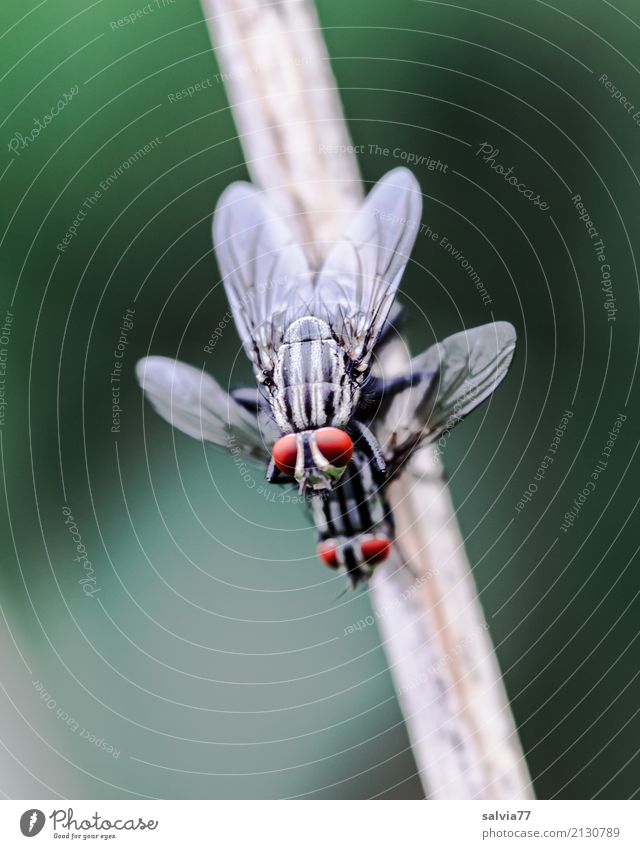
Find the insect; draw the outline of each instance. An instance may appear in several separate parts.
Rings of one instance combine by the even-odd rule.
[[[358,438],[381,476],[386,468],[378,443],[366,423],[353,415],[365,396],[373,407],[384,393],[388,397],[406,387],[406,378],[385,381],[371,377],[372,355],[393,304],[394,297],[418,231],[422,207],[420,187],[410,171],[400,167],[388,173],[372,189],[340,241],[331,248],[321,269],[310,269],[305,254],[280,216],[272,209],[262,193],[247,183],[234,183],[222,194],[213,217],[213,240],[222,278],[238,332],[281,437],[274,442],[266,477],[276,483],[283,476],[297,480],[301,491],[331,489],[342,475],[353,454],[353,441]]]
[[[380,445],[386,470],[382,480],[361,440],[356,441],[344,475],[332,490],[311,494],[310,506],[316,530],[319,556],[325,564],[345,573],[351,586],[366,583],[376,565],[386,560],[392,548],[394,525],[384,490],[401,473],[415,451],[440,437],[489,396],[505,376],[512,361],[516,340],[514,328],[506,322],[496,322],[458,333],[431,347],[411,361],[409,372],[419,377],[383,404],[368,423]],[[137,378],[153,408],[172,425],[189,435],[235,451],[264,467],[268,464],[279,436],[271,410],[258,391],[242,389],[226,393],[210,375],[189,365],[163,357],[150,357],[140,360],[136,367]]]
[[[496,322],[458,333],[433,346],[411,361],[411,370],[422,376],[418,381],[393,399],[390,405],[377,411],[371,426],[382,447],[387,469],[384,479],[379,484],[362,452],[357,452],[344,477],[328,496],[311,498],[311,505],[318,538],[318,555],[327,565],[345,571],[352,587],[367,581],[376,566],[389,557],[394,537],[393,516],[385,494],[387,486],[405,470],[414,452],[448,432],[462,419],[490,395],[505,376],[512,362],[516,339],[515,329],[508,322]]]

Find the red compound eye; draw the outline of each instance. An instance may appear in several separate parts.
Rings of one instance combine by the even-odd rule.
[[[338,568],[338,559],[336,546],[330,542],[325,542],[318,545],[317,552],[318,556],[325,564],[331,568]]]
[[[389,540],[383,537],[376,537],[362,541],[361,546],[361,550],[364,560],[370,563],[380,563],[387,559],[391,549],[391,544]]]
[[[323,455],[332,466],[340,467],[344,467],[350,462],[353,451],[353,442],[347,433],[335,427],[326,427],[319,429],[316,433],[316,443],[318,448]]]
[[[295,434],[289,434],[280,438],[274,445],[272,451],[272,456],[276,466],[283,474],[293,477],[295,472],[297,456],[297,440]]]

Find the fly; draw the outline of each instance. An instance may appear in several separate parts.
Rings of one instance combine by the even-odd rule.
[[[458,333],[433,346],[411,361],[411,370],[423,376],[393,399],[391,404],[377,412],[371,427],[382,448],[386,463],[386,473],[381,483],[377,481],[366,458],[358,452],[334,491],[325,497],[313,497],[311,502],[318,542],[318,555],[327,566],[344,571],[352,587],[367,582],[376,566],[389,557],[394,539],[394,520],[386,495],[387,486],[407,469],[413,453],[447,432],[489,396],[505,376],[512,362],[516,338],[514,328],[506,322],[498,322]]]
[[[440,437],[488,397],[507,374],[515,349],[515,330],[508,322],[496,322],[454,334],[411,360],[409,373],[419,376],[385,402],[370,421],[363,417],[384,458],[385,472],[381,479],[371,458],[358,442],[349,455],[349,465],[340,453],[345,447],[333,440],[332,428],[319,428],[313,435],[326,461],[347,469],[334,489],[311,495],[310,505],[316,531],[319,556],[325,564],[345,573],[351,586],[366,583],[376,565],[387,559],[392,550],[394,525],[385,494],[387,485],[403,472],[415,451]],[[146,357],[135,366],[138,379],[154,409],[173,426],[191,436],[238,452],[264,468],[276,455],[282,467],[283,480],[296,478],[300,434],[289,434],[284,449],[278,454],[277,446],[283,444],[271,408],[256,390],[240,389],[227,394],[210,375],[191,366],[163,357]]]
[[[247,183],[233,183],[221,196],[213,218],[213,239],[220,270],[236,326],[283,442],[276,441],[267,472],[268,479],[276,483],[283,472],[283,456],[301,489],[331,489],[343,474],[356,439],[361,439],[380,475],[384,473],[384,462],[374,436],[363,422],[354,416],[370,374],[372,355],[393,304],[394,297],[417,235],[422,205],[420,187],[410,171],[400,167],[386,174],[371,191],[340,241],[331,248],[321,269],[310,269],[304,251],[262,193]],[[402,380],[374,388],[389,395],[405,385]],[[322,441],[331,443],[330,455],[337,452],[338,464],[323,451]]]

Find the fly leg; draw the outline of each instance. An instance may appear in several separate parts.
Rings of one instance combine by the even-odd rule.
[[[386,469],[386,463],[381,449],[377,439],[365,424],[353,418],[346,431],[352,436],[355,445],[362,450],[365,455],[372,461],[374,470],[374,476],[380,483],[384,480]]]
[[[422,371],[413,371],[390,378],[370,377],[363,387],[363,394],[367,405],[378,407],[383,403],[388,404],[400,393],[419,384],[432,379],[432,375]]]
[[[370,375],[363,385],[360,400],[354,415],[357,419],[371,423],[375,417],[383,419],[395,397],[409,389],[425,383],[431,384],[433,375],[423,371],[414,370],[388,379]]]
[[[272,457],[267,468],[265,477],[268,483],[273,484],[292,484],[292,479],[282,474],[275,464],[273,457]]]

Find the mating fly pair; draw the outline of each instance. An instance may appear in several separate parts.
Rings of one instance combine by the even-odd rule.
[[[385,176],[368,196],[342,240],[331,249],[321,271],[311,272],[303,252],[285,225],[258,192],[247,184],[234,184],[222,196],[214,217],[214,244],[236,324],[258,380],[259,391],[237,390],[227,394],[211,377],[190,366],[161,357],[148,357],[137,364],[138,379],[155,410],[174,426],[194,437],[233,449],[267,467],[267,479],[278,484],[295,479],[302,490],[309,487],[321,558],[327,565],[345,570],[354,585],[369,576],[375,564],[387,558],[393,537],[393,523],[383,490],[417,449],[437,438],[487,397],[505,375],[515,350],[515,330],[503,321],[456,334],[410,361],[405,373],[386,381],[374,369],[374,355],[391,331],[388,319],[397,287],[415,239],[420,218],[421,198],[415,179],[406,169],[396,169]]]
[[[386,486],[402,472],[414,452],[447,432],[490,394],[507,373],[515,347],[515,332],[507,322],[496,322],[455,334],[410,361],[410,373],[431,374],[431,380],[421,380],[397,393],[391,403],[383,406],[368,424],[380,448],[386,470],[381,480],[366,452],[356,443],[351,460],[333,490],[311,494],[310,506],[316,530],[319,556],[327,566],[344,570],[353,586],[367,579],[375,566],[387,558],[393,541],[393,520],[385,495]],[[156,411],[172,425],[191,436],[228,449],[266,468],[270,461],[272,445],[277,444],[279,432],[266,404],[254,390],[233,390],[229,395],[208,373],[165,357],[147,357],[137,364],[138,380]]]

